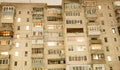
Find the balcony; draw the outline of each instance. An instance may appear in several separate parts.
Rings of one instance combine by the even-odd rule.
[[[65,64],[65,59],[64,58],[62,59],[48,59],[48,63],[49,65],[56,64]]]
[[[119,0],[114,2],[114,6],[119,6],[120,8],[120,1]]]
[[[96,20],[97,18],[97,12],[96,7],[85,7],[85,11],[86,13],[85,14],[87,19],[90,20]]]
[[[6,30],[4,31],[0,31],[0,37],[11,38],[13,37],[13,31],[10,31]]]
[[[96,53],[92,54],[91,53],[92,64],[100,64],[105,63],[105,57],[103,53],[98,54]]]
[[[119,25],[118,30],[119,36],[120,34],[120,27]]]
[[[14,21],[14,13],[15,7],[13,6],[3,6],[2,9],[2,13],[1,22],[4,23],[13,23]]]
[[[32,57],[32,66],[35,67],[43,67],[44,66],[43,59],[44,58],[36,57]]]
[[[117,8],[115,11],[116,18],[120,18],[120,6],[118,10]]]
[[[44,12],[43,14],[44,10],[43,8],[35,7],[34,6],[32,15],[33,21],[34,22],[43,22],[44,18]]]

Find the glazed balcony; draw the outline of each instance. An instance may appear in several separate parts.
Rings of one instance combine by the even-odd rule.
[[[45,59],[41,58],[36,57],[38,58],[35,57],[32,57],[32,66],[35,67],[43,67],[44,65],[43,60]]]
[[[114,4],[115,8],[120,7],[120,1],[119,0],[115,0],[117,1],[114,1]]]
[[[118,10],[117,8],[115,11],[116,18],[120,18],[120,6]]]
[[[13,23],[14,21],[14,13],[15,7],[13,6],[3,6],[2,9],[2,13],[1,22],[4,23]]]
[[[94,35],[92,36],[96,35],[100,35],[101,33],[100,29],[100,25],[97,23],[93,22],[91,23],[92,22],[88,23],[88,27],[87,25],[88,29],[88,35]]]
[[[7,38],[13,38],[13,31],[9,31],[5,30],[7,31],[0,31],[0,39],[1,37],[4,38],[2,37]]]
[[[118,24],[120,27],[120,16],[116,18]]]
[[[0,70],[9,70],[9,62],[10,56],[8,55],[0,54]]]
[[[43,11],[44,13],[44,8],[34,7],[33,10],[32,14],[33,22],[43,22],[44,18],[44,14]]]
[[[97,44],[99,43],[96,44],[92,44],[90,45],[91,49],[91,53],[103,53],[104,52],[102,48],[102,44]]]
[[[96,20],[97,18],[97,12],[96,7],[85,7],[85,14],[87,19],[90,20]]]
[[[38,14],[33,14],[32,16],[33,22],[43,22],[44,18],[44,15],[42,14],[36,13]]]
[[[48,59],[48,64],[50,65],[61,64],[65,64],[65,59],[63,58],[64,59],[59,58],[61,59]]]
[[[93,53],[95,54],[91,54],[92,63],[95,64],[105,63],[105,55],[102,53],[97,54],[99,53],[97,53]]]
[[[120,26],[118,26],[118,32],[120,36]]]

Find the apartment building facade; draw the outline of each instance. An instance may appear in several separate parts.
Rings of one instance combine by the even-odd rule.
[[[61,5],[48,5],[45,3],[1,3],[0,6],[0,14],[1,12],[0,19],[0,52],[0,70],[119,70],[120,68],[120,35],[120,1],[116,0],[67,0],[63,0]]]

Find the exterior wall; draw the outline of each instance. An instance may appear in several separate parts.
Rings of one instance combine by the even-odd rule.
[[[111,0],[83,0],[65,0],[62,2],[62,6],[49,6],[45,3],[30,3],[32,4],[26,3],[2,3],[0,4],[1,8],[0,13],[3,15],[0,15],[1,20],[0,21],[0,28],[1,26],[0,33],[0,70],[66,70],[119,70],[120,68],[120,46],[119,41],[120,43],[119,28],[118,30],[119,24],[119,17],[120,12],[116,13],[116,10],[120,10],[120,6],[115,3]],[[8,35],[3,33],[5,31],[10,31],[14,33],[8,34]],[[3,7],[7,7],[10,9],[7,11],[5,11]],[[8,11],[12,8],[12,11]],[[3,52],[7,52],[5,53],[3,55]],[[5,39],[5,44],[4,42]]]

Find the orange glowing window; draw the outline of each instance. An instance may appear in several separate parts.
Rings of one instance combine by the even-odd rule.
[[[41,27],[42,25],[42,23],[34,23],[34,27]]]

